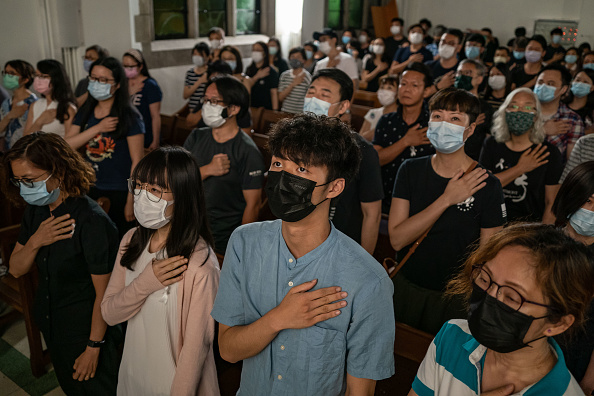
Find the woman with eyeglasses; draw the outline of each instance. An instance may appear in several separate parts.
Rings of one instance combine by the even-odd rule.
[[[52,133],[36,132],[20,139],[3,158],[2,178],[3,190],[13,202],[21,204],[23,200],[28,204],[21,224],[20,235],[9,262],[9,271],[15,277],[23,276],[36,266],[39,275],[33,310],[35,321],[42,332],[60,385],[67,395],[116,395],[118,355],[116,346],[121,340],[121,329],[109,327],[102,317],[100,305],[113,268],[119,239],[117,228],[97,203],[85,195],[96,178],[92,167],[60,137]]]
[[[134,197],[134,210],[140,226],[129,231],[122,240],[113,273],[101,306],[103,316],[108,323],[115,324],[128,321],[122,361],[119,372],[118,395],[219,395],[219,390],[213,351],[214,321],[210,315],[219,284],[219,268],[217,259],[212,249],[213,241],[208,225],[200,169],[191,154],[181,147],[162,147],[150,153],[139,162],[129,181],[129,188]]]
[[[559,190],[553,206],[553,212],[556,217],[556,226],[560,227],[567,235],[589,247],[591,252],[591,257],[594,257],[594,161],[587,161],[578,165],[569,172]],[[563,338],[559,340],[567,362],[567,366],[582,388],[585,394],[590,395],[594,392],[594,303],[590,302],[585,331],[580,332],[571,338]]]
[[[5,100],[0,105],[0,137],[4,136],[4,143],[0,147],[3,150],[8,150],[23,134],[23,129],[27,121],[29,106],[38,99],[36,95],[29,90],[34,81],[35,70],[32,65],[25,61],[21,60],[11,60],[6,63],[2,72],[3,79],[2,84],[7,90],[12,91],[12,97]]]
[[[531,89],[519,88],[510,93],[495,115],[492,130],[492,136],[487,138],[484,142],[479,161],[499,179],[503,188],[508,220],[542,221],[547,224],[553,224],[555,220],[551,208],[559,186],[559,179],[563,170],[561,154],[555,146],[546,141],[540,102]]]
[[[87,76],[90,71],[91,66],[96,60],[104,58],[109,56],[109,51],[99,45],[91,45],[85,49],[85,54],[82,58],[83,62],[83,67]],[[89,81],[86,75],[85,77],[80,80],[76,86],[74,92],[75,98],[76,96],[77,107],[81,107],[88,98],[88,87]]]
[[[65,135],[65,130],[69,129],[72,123],[76,110],[75,101],[70,82],[64,67],[60,62],[52,59],[49,59],[38,62],[33,85],[34,89],[43,96],[33,104],[30,110],[24,130],[23,134],[27,135],[34,132],[39,131],[50,133],[54,133],[62,137]]]
[[[144,123],[139,113],[131,104],[128,92],[128,82],[123,68],[119,61],[111,56],[94,62],[89,72],[89,98],[77,113],[70,129],[66,132],[65,139],[75,150],[84,146],[85,158],[92,164],[97,176],[97,181],[90,191],[89,196],[94,199],[105,197],[109,199],[111,206],[108,214],[116,224],[121,236],[134,225],[133,196],[128,193],[127,180],[144,153]]]
[[[562,351],[553,337],[577,332],[583,324],[586,311],[594,293],[594,271],[587,247],[553,227],[539,224],[515,224],[494,235],[468,258],[461,273],[448,286],[448,294],[467,297],[469,311],[467,320],[453,320],[446,323],[432,342],[415,378],[409,395],[479,395],[487,396],[519,394],[524,395],[584,395],[579,385],[567,369]]]
[[[124,54],[122,62],[128,82],[129,92],[132,103],[141,114],[145,125],[144,147],[150,150],[158,148],[160,144],[160,138],[161,122],[160,113],[162,97],[162,92],[156,80],[151,77],[146,61],[141,51],[134,49],[130,49]]]

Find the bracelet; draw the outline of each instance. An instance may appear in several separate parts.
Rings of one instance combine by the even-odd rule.
[[[100,341],[96,341],[88,340],[87,345],[89,347],[94,348],[98,348],[105,344],[105,340]]]

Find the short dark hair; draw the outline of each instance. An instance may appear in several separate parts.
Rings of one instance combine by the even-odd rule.
[[[433,27],[432,26],[432,24],[430,20],[426,18],[424,18],[419,21],[419,24],[424,24],[428,25],[429,28]]]
[[[473,33],[469,35],[466,41],[467,42],[474,42],[479,43],[483,48],[486,44],[486,42],[484,36],[480,34],[476,33]]]
[[[448,28],[445,26],[440,24],[435,27],[433,34],[433,36],[441,36],[448,31]]]
[[[215,85],[224,102],[227,106],[234,105],[240,107],[240,111],[237,115],[237,119],[241,118],[249,111],[250,99],[247,89],[237,78],[230,76],[225,75],[221,76],[217,76],[207,83],[205,90],[212,84],[216,84]]]
[[[555,28],[551,30],[550,35],[554,35],[557,34],[561,35],[563,34],[563,30],[560,28]]]
[[[288,57],[290,58],[291,55],[298,53],[302,56],[305,61],[306,58],[307,60],[305,51],[303,47],[293,47],[289,52]]]
[[[591,46],[588,42],[584,42],[580,44],[578,48],[580,56],[583,52],[585,48],[586,49],[591,50]]]
[[[517,27],[514,32],[515,37],[522,37],[526,36],[527,32],[525,27]]]
[[[529,39],[527,44],[527,46],[530,41],[535,41],[541,45],[542,49],[542,51],[545,51],[547,47],[547,42],[545,38],[541,35],[535,35]]]
[[[236,66],[235,70],[232,70],[232,74],[242,73],[243,71],[243,64],[241,55],[236,47],[229,45],[225,45],[227,46],[222,47],[219,53],[219,57],[222,57],[223,52],[230,52],[235,56],[236,60]]]
[[[329,68],[325,69],[322,69],[316,72],[311,81],[311,84],[319,78],[327,78],[332,80],[339,84],[340,90],[341,101],[347,100],[349,101],[353,98],[354,88],[353,83],[350,77],[346,73],[341,70],[333,68]]]
[[[588,161],[580,164],[568,173],[557,194],[551,210],[556,217],[556,225],[561,227],[566,225],[569,219],[594,193],[594,161]]]
[[[4,69],[8,66],[12,67],[23,79],[28,79],[27,83],[24,84],[25,88],[30,88],[34,80],[35,70],[31,64],[23,60],[17,59],[6,62]]]
[[[510,56],[511,55],[508,47],[502,46],[499,47],[495,50],[505,50],[508,56]]]
[[[401,26],[404,26],[404,20],[402,18],[396,17],[391,19],[391,23],[395,22],[399,22]]]
[[[314,53],[318,51],[318,46],[312,41],[308,41],[303,44],[303,47],[308,46],[312,47],[314,51]]]
[[[200,42],[195,45],[192,50],[192,55],[194,52],[195,51],[199,53],[207,57],[210,55],[210,50],[209,45],[203,42]]]
[[[521,37],[517,39],[516,39],[514,43],[515,47],[518,48],[526,48],[526,47],[528,44],[529,40],[525,37]]]
[[[105,48],[99,45],[95,44],[90,46],[85,49],[85,53],[88,51],[95,51],[98,55],[99,58],[104,58],[109,56],[109,51]]]
[[[415,28],[420,28],[424,34],[426,33],[424,28],[419,24],[414,24],[410,26],[409,27],[407,31],[409,33]]]
[[[361,155],[359,147],[353,133],[348,126],[337,118],[309,113],[303,113],[291,118],[285,118],[273,125],[269,134],[268,148],[273,156],[290,160],[298,164],[317,166],[325,166],[328,170],[327,182],[342,178],[352,180],[358,172]]]
[[[488,32],[490,34],[492,34],[492,29],[487,27],[483,28],[480,30]]]
[[[399,81],[399,76],[397,75],[387,75],[387,74],[379,78],[379,85],[380,87],[385,84],[392,85],[396,87],[398,87]]]
[[[426,65],[422,63],[418,62],[412,62],[407,65],[403,71],[400,76],[400,80],[406,71],[414,71],[423,74],[424,78],[423,79],[425,86],[424,88],[430,87],[433,83],[433,78],[431,69]]]
[[[209,64],[207,68],[207,78],[210,78],[214,74],[220,74],[229,75],[233,74],[233,71],[230,66],[227,62],[221,60],[217,60]]]
[[[569,85],[571,82],[572,78],[571,74],[568,69],[560,64],[555,62],[555,63],[550,64],[544,68],[539,72],[539,75],[546,71],[552,70],[560,72],[563,86]]]
[[[207,37],[209,37],[209,39],[212,34],[220,34],[223,38],[225,35],[225,33],[223,29],[219,27],[214,27],[210,28],[207,34]]]
[[[464,34],[461,30],[454,28],[450,28],[444,33],[456,36],[458,39],[459,44],[463,42],[464,38]]]
[[[468,114],[469,118],[469,124],[475,122],[480,112],[480,103],[477,97],[476,97],[466,90],[451,87],[449,88],[443,89],[434,94],[429,102],[429,108],[430,112],[438,110],[455,111]]]

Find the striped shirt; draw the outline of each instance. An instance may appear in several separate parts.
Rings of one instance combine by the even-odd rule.
[[[205,90],[205,84],[201,84],[196,90],[189,98],[189,106],[191,111],[194,112],[201,108],[200,99],[204,96]],[[194,70],[194,68],[192,68],[186,72],[185,82],[184,85],[192,87],[196,82],[203,74],[197,74]]]
[[[303,69],[305,76],[303,80],[299,85],[294,87],[286,97],[282,103],[282,111],[290,113],[303,113],[304,101],[306,95],[312,78],[310,73],[307,70]],[[281,74],[278,89],[280,93],[289,87],[295,77],[291,68]]]
[[[480,384],[487,348],[476,341],[470,333],[467,321],[458,319],[447,322],[433,340],[413,382],[412,388],[419,396],[448,395],[463,396],[480,394]],[[564,396],[583,395],[583,392],[576,381],[567,369],[562,352],[555,340],[549,338],[549,344],[557,357],[557,362],[551,371],[538,382],[527,387],[514,394],[529,396],[553,395]]]
[[[582,137],[578,140],[574,147],[572,151],[565,167],[561,178],[559,183],[563,183],[566,177],[575,167],[584,162],[594,160],[594,134],[590,134]]]
[[[561,102],[556,113],[549,117],[544,119],[545,122],[549,120],[558,120],[569,121],[571,125],[568,131],[564,134],[552,135],[547,136],[547,140],[558,148],[566,162],[566,149],[569,144],[575,144],[580,137],[584,136],[584,125],[580,116],[563,103]]]

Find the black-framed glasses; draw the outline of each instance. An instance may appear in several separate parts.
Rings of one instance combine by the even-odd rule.
[[[474,283],[484,291],[488,291],[493,285],[497,285],[496,296],[497,300],[503,303],[517,312],[522,307],[524,303],[527,303],[548,308],[550,308],[549,305],[532,301],[526,299],[516,290],[512,287],[498,284],[492,280],[488,272],[484,270],[483,265],[474,265],[471,275],[471,278]]]
[[[128,189],[130,193],[136,196],[140,195],[141,191],[144,190],[146,194],[148,199],[153,202],[158,202],[161,200],[164,193],[170,193],[173,191],[168,191],[159,186],[141,182],[133,179],[128,179]]]
[[[12,177],[11,176],[10,181],[15,187],[20,187],[21,184],[25,186],[25,187],[32,188],[34,187],[34,183],[38,181],[39,180],[35,180],[40,178],[48,173],[48,171],[47,171],[42,174],[32,179],[24,178],[19,178],[19,179]],[[50,174],[46,180],[45,178],[45,181],[49,180],[49,179],[52,175]]]
[[[93,81],[101,83],[108,83],[113,84],[111,83],[115,82],[115,79],[108,79],[104,77],[93,77],[89,75],[87,78],[90,82]]]
[[[217,105],[225,106],[225,104],[222,99],[209,99],[205,97],[202,97],[200,100],[201,104],[209,103],[216,106]]]

